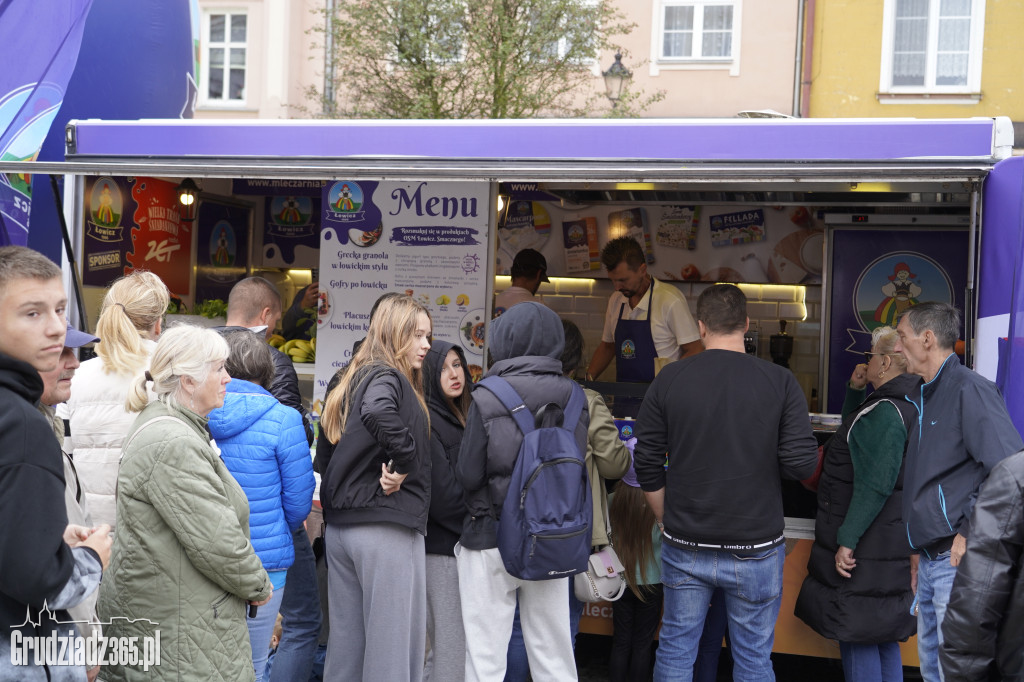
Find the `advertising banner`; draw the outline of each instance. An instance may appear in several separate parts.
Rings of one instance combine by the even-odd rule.
[[[53,121],[59,110],[77,61],[87,18],[93,0],[12,0],[0,3],[0,64],[8,65],[0,70],[0,161],[32,161],[36,159]],[[27,245],[31,204],[31,175],[24,173],[1,173],[0,178],[0,246],[10,244]]]
[[[263,232],[263,267],[296,268],[314,268],[318,266],[319,258],[318,250],[320,241],[320,198],[295,194],[268,196],[265,201],[265,220]]]
[[[211,299],[220,299],[226,301],[229,293],[235,283],[246,276],[249,259],[249,241],[250,209],[235,204],[223,203],[205,198],[199,206],[197,219],[196,302]]]
[[[137,269],[149,270],[158,275],[175,296],[188,296],[191,292],[192,226],[180,221],[177,205],[176,183],[144,177],[127,178],[87,177],[85,185],[85,225],[83,241],[83,285],[107,286],[116,279]]]
[[[298,196],[320,197],[324,186],[328,182],[321,180],[289,179],[267,179],[263,178],[247,179],[232,179],[232,195],[250,195],[273,196],[285,195]]]
[[[317,340],[315,399],[322,399],[329,378],[351,360],[352,345],[367,335],[371,305],[385,292],[399,292],[413,296],[431,312],[433,337],[462,346],[473,371],[479,371],[482,361],[486,309],[489,202],[489,187],[487,182],[367,182],[339,181],[324,187],[320,257],[320,297]]]
[[[827,413],[840,413],[843,404],[846,384],[857,364],[864,362],[863,353],[871,349],[871,333],[875,328],[887,325],[895,327],[904,310],[923,300],[951,303],[963,310],[963,293],[966,287],[966,258],[968,236],[966,231],[933,228],[923,240],[921,230],[879,230],[835,229],[831,235],[832,262],[828,295],[830,318]]]

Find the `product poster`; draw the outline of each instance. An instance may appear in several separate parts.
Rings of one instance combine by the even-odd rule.
[[[230,203],[222,203],[215,200],[205,199],[199,205],[197,221],[196,302],[213,299],[226,301],[229,293],[235,283],[246,276],[249,260],[249,241],[250,209]]]
[[[149,270],[160,277],[174,295],[181,297],[191,294],[192,226],[180,220],[176,183],[145,177],[130,178],[96,177],[87,178],[85,188],[85,221],[83,259],[83,284],[95,286],[107,286],[116,279],[137,269]]]
[[[522,249],[531,248],[539,251],[543,250],[549,239],[552,226],[552,220],[545,203],[531,200],[511,199],[499,219],[498,231],[497,268],[496,274],[509,275],[514,256]]]
[[[320,196],[313,197],[295,194],[268,196],[265,201],[265,220],[263,232],[263,255],[262,266],[267,267],[298,268],[314,268],[318,266],[319,258],[318,251],[320,235]]]
[[[566,273],[571,274],[583,274],[590,276],[593,271],[599,271],[601,267],[596,218],[586,217],[579,220],[562,222],[563,236],[566,258]]]
[[[835,229],[830,232],[832,261],[827,297],[829,304],[827,413],[840,413],[845,395],[845,388],[855,366],[864,361],[863,353],[871,348],[871,331],[880,326],[896,326],[903,312],[918,302],[933,301],[952,303],[962,310],[966,278],[968,236],[966,231],[931,228],[925,240],[920,230],[877,230]]]
[[[353,344],[366,336],[372,304],[385,292],[399,292],[413,296],[431,312],[433,337],[457,344],[464,349],[472,372],[482,366],[485,324],[488,265],[489,184],[485,182],[367,182],[350,180],[331,183],[324,188],[320,258],[320,314],[318,319],[315,399],[321,399],[331,375],[350,362]]]
[[[613,239],[625,236],[631,237],[641,245],[649,266],[655,262],[655,258],[652,246],[649,226],[646,221],[646,212],[642,207],[612,212],[608,216],[608,237],[609,241]]]

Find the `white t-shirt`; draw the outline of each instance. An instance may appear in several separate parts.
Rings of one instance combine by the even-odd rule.
[[[700,339],[699,330],[690,312],[687,301],[677,288],[652,278],[653,297],[646,291],[635,309],[630,307],[628,300],[622,293],[616,291],[609,299],[602,336],[602,342],[615,343],[615,330],[619,317],[620,308],[625,304],[621,319],[643,320],[648,318],[647,306],[649,299],[653,314],[651,321],[651,331],[658,357],[673,360],[680,358],[680,346]]]
[[[515,286],[511,286],[496,296],[494,306],[494,316],[499,315],[518,303],[528,301],[532,301],[543,304],[542,300],[534,296],[529,290],[522,287]]]

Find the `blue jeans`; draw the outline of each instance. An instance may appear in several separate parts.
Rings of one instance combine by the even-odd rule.
[[[517,603],[507,655],[505,682],[526,682],[529,678],[530,668],[523,635],[518,604]],[[568,581],[569,587],[569,609],[571,634],[574,648],[580,620],[584,607],[583,603],[575,597],[572,578]]]
[[[839,642],[842,663],[846,682],[903,682],[903,672],[900,649],[897,641],[880,644],[862,644],[846,642]]]
[[[932,560],[923,555],[920,557],[918,573],[918,647],[921,677],[926,682],[941,682],[943,677],[938,657],[938,653],[943,640],[941,632],[941,628],[948,604],[956,568],[950,565],[950,552],[946,551],[938,555]]]
[[[282,635],[275,657],[270,678],[271,682],[305,681],[310,678],[321,625],[321,610],[314,555],[308,536],[302,526],[292,534],[296,560],[287,571],[285,596],[281,603],[280,612],[282,616]]]
[[[270,601],[257,609],[256,618],[246,618],[256,682],[262,682],[268,656],[270,652],[270,644],[278,613],[283,597],[286,593],[285,586],[274,591]]]
[[[734,681],[775,681],[770,657],[774,636],[774,629],[781,602],[785,551],[783,546],[750,555],[737,555],[724,551],[701,551],[681,549],[665,541],[662,548],[662,577],[665,606],[654,677],[657,682],[692,682],[694,664],[707,611],[714,589],[720,586],[724,592],[731,651],[734,661]]]
[[[716,682],[718,675],[718,665],[722,647],[722,643],[727,631],[727,617],[724,592],[721,588],[716,588],[712,594],[711,602],[706,617],[699,643],[697,656],[694,668],[694,682]]]

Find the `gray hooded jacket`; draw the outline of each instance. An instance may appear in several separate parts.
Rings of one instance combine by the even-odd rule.
[[[455,475],[464,488],[468,510],[460,542],[465,548],[479,550],[497,547],[496,525],[523,437],[514,420],[496,397],[487,390],[476,390],[473,395]],[[486,376],[500,375],[509,382],[534,415],[545,404],[554,403],[563,408],[568,404],[573,382],[563,376],[560,358],[564,344],[564,336],[559,316],[546,307],[536,302],[523,302],[511,308],[489,325],[488,341],[490,353],[495,362]],[[575,430],[575,437],[581,452],[586,450],[589,414],[585,408]]]

